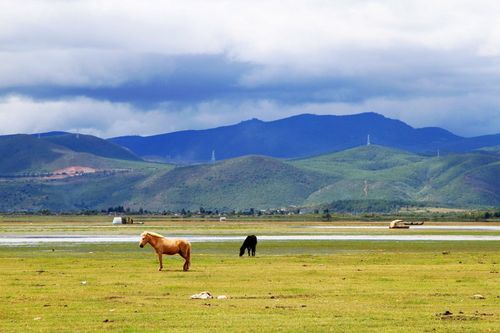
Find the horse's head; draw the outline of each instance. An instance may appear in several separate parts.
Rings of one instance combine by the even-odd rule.
[[[139,245],[141,248],[145,247],[143,246],[149,242],[149,236],[148,232],[143,232],[141,235],[141,240]]]
[[[244,255],[246,248],[243,246],[241,246],[239,255],[240,257]]]

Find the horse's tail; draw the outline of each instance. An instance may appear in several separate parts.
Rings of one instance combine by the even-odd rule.
[[[191,262],[191,245],[190,243],[186,241],[185,245],[184,254],[185,263],[184,266],[184,271],[185,271],[189,270]]]

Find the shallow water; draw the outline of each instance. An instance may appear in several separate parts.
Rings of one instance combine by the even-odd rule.
[[[262,235],[258,237],[260,241],[287,241],[298,240],[321,241],[343,241],[348,240],[367,241],[500,241],[500,236],[482,235]],[[139,242],[140,236],[85,236],[24,236],[0,237],[0,246],[30,245],[31,244],[35,245],[53,243],[72,243],[76,244],[89,243],[128,243]],[[240,241],[244,240],[245,236],[187,236],[181,237],[194,243],[199,242],[221,242]]]

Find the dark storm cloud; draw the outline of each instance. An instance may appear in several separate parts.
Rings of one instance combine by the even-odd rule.
[[[245,63],[228,61],[224,56],[210,55],[191,55],[170,57],[150,56],[145,55],[142,61],[155,64],[149,66],[149,72],[141,78],[133,77],[118,84],[108,85],[63,85],[47,84],[27,85],[0,89],[0,94],[5,95],[17,94],[45,100],[83,96],[100,100],[131,103],[135,105],[148,106],[164,102],[174,102],[189,103],[235,95],[241,92],[238,81],[242,74],[250,70],[253,66]]]

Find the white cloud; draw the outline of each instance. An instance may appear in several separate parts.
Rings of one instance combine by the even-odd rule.
[[[185,0],[181,1],[49,1],[27,0],[22,2],[0,1],[0,59],[5,66],[0,67],[0,86],[45,82],[61,84],[116,84],[126,79],[127,71],[133,78],[143,68],[134,61],[141,54],[181,55],[186,54],[223,54],[234,60],[260,64],[269,70],[261,74],[263,80],[275,73],[279,76],[288,71],[316,75],[326,72],[365,70],[367,64],[374,66],[367,55],[373,52],[377,53],[381,64],[402,46],[411,49],[419,49],[428,53],[456,50],[474,59],[498,54],[498,23],[500,19],[500,3],[496,1],[467,1],[463,0],[435,1],[414,0],[401,2],[387,0],[369,1],[210,1]]]
[[[0,100],[0,134],[33,133],[57,130],[86,133],[101,136],[110,136],[129,133],[151,133],[169,128],[169,115],[161,112],[152,111],[148,112],[141,112],[126,104],[113,103],[94,100],[83,97],[65,100],[49,101],[38,101],[22,96],[10,96]]]

